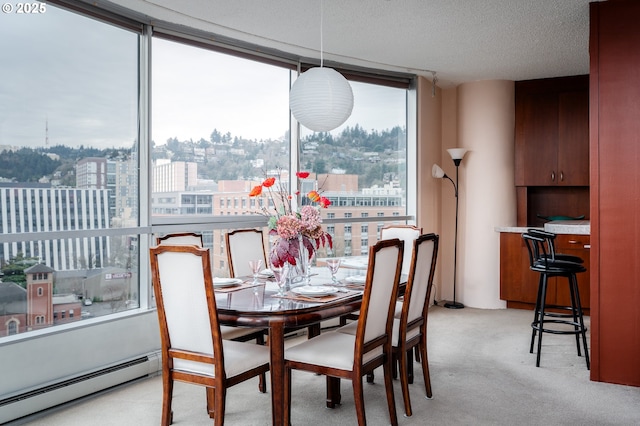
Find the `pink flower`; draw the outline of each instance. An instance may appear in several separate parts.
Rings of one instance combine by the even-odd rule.
[[[285,215],[277,219],[276,225],[276,229],[279,237],[286,239],[292,239],[297,237],[301,231],[302,227],[301,221],[295,217],[290,215]]]

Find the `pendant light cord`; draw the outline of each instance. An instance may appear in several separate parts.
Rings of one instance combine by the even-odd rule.
[[[320,27],[320,66],[322,69],[323,65],[323,8],[324,0],[320,0],[320,5],[321,11],[320,9],[321,14]]]

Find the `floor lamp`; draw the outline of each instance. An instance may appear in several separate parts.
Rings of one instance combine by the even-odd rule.
[[[465,308],[463,304],[456,301],[456,288],[457,266],[457,251],[458,229],[458,176],[459,166],[467,150],[464,148],[453,148],[447,150],[453,160],[456,170],[456,177],[455,181],[445,174],[442,168],[441,168],[435,163],[432,168],[432,176],[435,178],[446,178],[453,184],[455,197],[455,223],[454,246],[454,261],[453,284],[453,302],[445,302],[444,307],[452,309],[460,309]]]

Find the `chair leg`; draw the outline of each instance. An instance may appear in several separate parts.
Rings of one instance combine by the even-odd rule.
[[[162,414],[162,418],[161,422],[162,426],[169,426],[172,422],[172,408],[173,384],[173,380],[171,379],[165,374],[163,377],[163,393]]]
[[[215,415],[214,422],[215,426],[224,426],[225,409],[226,393],[226,389],[223,385],[223,387],[214,392]]]
[[[429,369],[428,358],[425,341],[426,341],[426,336],[418,346],[420,351],[422,360],[421,364],[423,372],[423,377],[425,385],[426,397],[430,399],[433,397],[431,384],[430,379],[430,374]]]
[[[544,328],[545,310],[546,301],[547,281],[547,277],[545,273],[542,276],[543,284],[542,282],[541,301],[538,325],[539,326],[538,333],[538,341],[536,363],[536,367],[540,366],[541,349],[543,332]]]
[[[366,425],[366,418],[364,406],[363,386],[362,377],[353,377],[352,383],[354,395],[354,402],[356,410],[358,425],[362,426]]]
[[[211,419],[215,419],[215,390],[216,389],[207,387],[206,391],[207,411],[209,416]]]
[[[574,285],[575,274],[571,274],[566,277],[568,281],[569,290],[571,305],[571,311],[575,334],[576,343],[577,351],[578,356],[581,356],[580,337],[580,329],[578,317],[578,313],[575,290]]]
[[[367,383],[374,383],[375,376],[373,371],[370,372],[366,374],[366,379]]]
[[[408,363],[409,355],[414,350],[411,348],[405,352],[400,350],[400,356],[398,357],[399,365],[401,386],[404,404],[405,412],[405,417],[410,417],[412,413],[409,391]]]
[[[393,426],[397,426],[398,424],[395,401],[393,387],[393,380],[391,374],[391,350],[389,350],[386,361],[383,365],[384,377],[386,393],[391,425]]]
[[[266,375],[267,374],[263,373],[259,375],[259,380],[258,389],[260,393],[266,393]],[[261,334],[256,337],[256,343],[260,345],[264,345],[265,341],[264,334],[261,333]]]
[[[573,284],[575,291],[576,300],[578,312],[578,317],[580,325],[582,338],[584,347],[585,358],[586,360],[587,369],[590,370],[590,361],[588,348],[586,336],[586,328],[584,324],[583,314],[579,292],[578,288],[577,279],[574,274],[573,280]]]
[[[415,348],[414,346],[415,357],[415,361],[419,363],[421,362],[419,347],[417,345]]]
[[[392,362],[391,360],[392,366],[392,375],[393,379],[397,379],[398,377],[398,367],[399,361],[398,356],[396,352],[395,351],[392,355]]]
[[[330,376],[326,376],[326,394],[327,392],[326,400],[326,404],[327,408],[333,409],[337,405],[341,403],[340,378]]]
[[[413,350],[409,349],[406,354],[407,360],[406,364],[407,368],[408,382],[409,384],[413,384],[414,379],[414,375],[413,354]]]
[[[534,319],[532,323],[532,333],[530,345],[530,353],[533,353],[536,334],[537,329],[533,326],[539,323],[540,316],[541,298],[543,283],[543,278],[542,273],[539,278],[538,289],[535,307],[534,310]]]

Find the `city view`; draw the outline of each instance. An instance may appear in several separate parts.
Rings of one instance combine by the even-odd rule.
[[[51,6],[44,15],[29,17],[4,16],[0,32],[0,42],[5,58],[0,74],[0,90],[4,95],[0,104],[0,245],[0,337],[155,305],[146,272],[149,263],[146,248],[174,227],[198,222],[188,230],[202,233],[205,246],[210,249],[215,276],[228,275],[224,234],[251,219],[253,227],[267,222],[257,214],[265,197],[248,197],[252,187],[279,170],[283,186],[293,193],[316,189],[332,202],[330,208],[321,210],[325,230],[334,237],[333,256],[367,255],[369,246],[377,241],[380,226],[406,214],[407,168],[407,88],[352,81],[354,112],[345,124],[331,132],[314,133],[303,127],[291,131],[287,92],[296,73],[290,68],[157,37],[151,38],[153,79],[139,75],[144,53],[138,48],[141,35]],[[296,188],[289,188],[290,165],[311,174]],[[139,109],[148,113],[150,134],[145,134]],[[147,90],[154,94],[147,106],[141,93]],[[329,255],[324,247],[317,256]],[[27,31],[30,37],[14,37]]]

